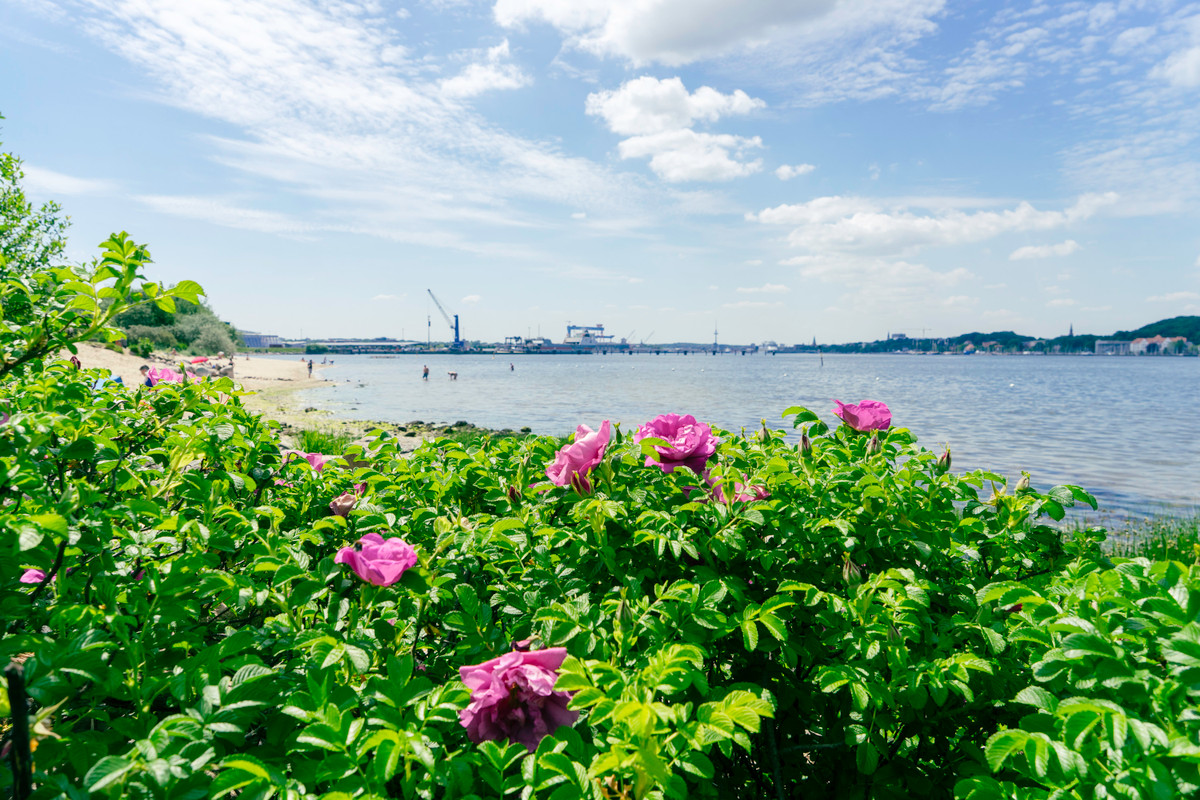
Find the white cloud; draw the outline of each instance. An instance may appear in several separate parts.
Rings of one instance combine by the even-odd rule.
[[[1152,76],[1162,79],[1177,87],[1190,88],[1200,86],[1200,46],[1194,46],[1175,53],[1162,64],[1152,72]]]
[[[370,298],[374,301],[390,301],[398,299],[399,296],[394,294],[378,294]]]
[[[767,106],[764,101],[751,97],[739,89],[730,94],[724,94],[706,85],[689,94],[680,78],[658,79],[646,75],[624,83],[618,90],[605,90],[588,95],[585,106],[587,115],[602,117],[610,130],[621,135],[651,134],[691,127],[696,121],[713,122],[724,116],[744,115]]]
[[[457,76],[441,81],[440,86],[442,95],[451,98],[463,98],[472,97],[494,90],[507,90],[521,88],[531,83],[531,79],[514,64],[506,63],[510,55],[508,39],[500,44],[487,50],[485,61],[468,64]]]
[[[1183,301],[1200,300],[1200,293],[1189,291],[1180,291],[1159,295],[1146,298],[1146,302],[1178,303]]]
[[[787,285],[766,283],[760,287],[738,287],[735,291],[739,293],[765,293],[774,294],[787,293],[791,291]]]
[[[624,83],[618,90],[606,90],[590,94],[586,101],[586,114],[602,118],[610,131],[630,137],[619,142],[618,151],[622,159],[649,158],[651,171],[667,182],[700,181],[723,181],[751,174],[762,169],[761,159],[745,161],[746,150],[763,146],[760,138],[698,132],[689,127],[698,122],[715,122],[723,116],[747,114],[766,105],[738,89],[731,94],[723,94],[705,85],[690,94],[679,77],[662,80],[644,76]]]
[[[1010,210],[969,212],[954,210],[923,214],[914,212],[915,204],[855,197],[823,197],[801,204],[783,205],[746,215],[748,220],[768,224],[796,226],[788,236],[790,244],[815,252],[912,253],[925,247],[957,245],[981,241],[1009,232],[1053,230],[1084,220],[1119,200],[1115,193],[1084,195],[1064,211],[1040,211],[1025,201]]]
[[[213,197],[149,195],[141,195],[134,198],[155,211],[166,214],[200,220],[221,226],[310,239],[312,231],[310,226],[286,214],[258,208],[247,207],[229,199]]]
[[[489,240],[513,227],[545,224],[530,204],[559,203],[621,217],[651,216],[663,198],[632,177],[615,173],[587,159],[564,155],[559,144],[512,135],[453,98],[517,83],[516,73],[506,72],[507,44],[474,54],[495,73],[466,70],[444,83],[432,78],[457,58],[421,57],[410,53],[407,33],[377,14],[373,4],[311,3],[304,0],[210,0],[183,4],[116,0],[104,3],[87,1],[72,7],[77,24],[157,83],[157,100],[220,123],[231,134],[207,137],[215,160],[254,186],[303,198],[297,223],[266,211],[254,220],[248,209],[216,211],[202,205],[229,206],[225,198],[177,198],[172,213],[188,213],[219,223],[290,234],[298,225],[312,232],[343,231],[438,247],[547,261],[550,257],[524,246]]]
[[[682,129],[626,139],[619,143],[618,152],[623,159],[649,157],[651,170],[667,182],[700,181],[723,181],[752,174],[761,170],[763,160],[743,161],[747,149],[763,147],[760,137],[748,138],[725,134],[698,133],[689,129]]]
[[[464,304],[476,304],[480,302],[482,298],[481,295],[475,294],[471,294],[461,298],[460,302]]]
[[[587,218],[586,212],[574,212],[571,214],[571,218],[577,220],[583,220]]]
[[[1061,257],[1069,255],[1081,248],[1075,240],[1067,240],[1059,244],[1035,246],[1024,246],[1017,249],[1010,254],[1009,259],[1014,261],[1018,260],[1039,259],[1051,257]]]
[[[1076,301],[1069,298],[1056,298],[1050,300],[1045,304],[1049,307],[1068,307],[1076,305]]]
[[[657,62],[669,65],[679,65],[741,47],[748,47],[777,35],[783,30],[810,22],[827,14],[835,7],[835,0],[497,0],[493,9],[494,18],[502,26],[511,27],[530,22],[546,22],[568,35],[572,46],[598,54],[616,56],[636,63]]]
[[[1198,255],[1194,263],[1194,267],[1200,268],[1200,255]]]
[[[796,165],[782,165],[775,170],[774,174],[781,180],[787,181],[793,178],[805,175],[814,171],[816,167],[811,164],[798,164]]]
[[[723,308],[758,308],[779,307],[785,305],[781,302],[777,301],[776,302],[744,300],[740,301],[721,304]]]
[[[110,193],[117,189],[116,183],[109,180],[81,178],[24,163],[21,168],[24,174],[24,185],[35,194],[52,196],[97,194]]]

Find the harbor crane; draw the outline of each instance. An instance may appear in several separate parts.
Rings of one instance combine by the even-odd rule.
[[[460,337],[459,328],[459,314],[454,314],[451,321],[451,315],[447,312],[431,289],[426,289],[429,295],[451,329],[453,334],[453,338],[452,349],[458,350],[463,348],[464,344]]]

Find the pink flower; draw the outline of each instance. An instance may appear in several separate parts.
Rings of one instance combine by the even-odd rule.
[[[366,483],[360,483],[354,485],[354,492],[345,492],[332,500],[329,505],[332,513],[339,516],[346,517],[350,511],[355,507],[357,500],[366,490]]]
[[[316,471],[322,471],[327,462],[340,458],[340,456],[317,453],[306,453],[296,450],[283,450],[285,463],[294,456],[298,456],[302,458]]]
[[[754,485],[748,486],[741,482],[734,482],[734,501],[739,502],[751,502],[757,500],[765,500],[769,498],[770,494],[765,487]],[[711,495],[720,502],[726,502],[728,498],[723,481],[719,480],[711,485]]]
[[[378,533],[367,533],[353,546],[341,548],[334,559],[335,563],[348,564],[361,579],[378,586],[389,586],[397,582],[405,571],[417,563],[416,551],[412,546],[398,538],[383,539]]]
[[[525,745],[530,752],[534,751],[542,738],[564,725],[573,725],[579,717],[578,712],[567,708],[571,693],[553,690],[558,671],[567,655],[565,647],[522,652],[514,651],[477,665],[460,667],[460,676],[471,692],[471,704],[459,713],[460,720],[472,742],[507,740]]]
[[[552,483],[559,486],[573,485],[582,493],[591,492],[591,484],[587,477],[588,472],[600,463],[611,437],[610,420],[604,420],[598,431],[593,431],[586,425],[578,426],[574,442],[564,446],[558,451],[554,463],[546,467],[546,474]]]
[[[832,412],[845,422],[849,427],[862,432],[878,430],[885,430],[891,426],[891,411],[885,403],[873,400],[864,400],[857,404],[845,404],[835,399],[835,407]]]
[[[704,473],[708,459],[715,453],[717,442],[708,424],[698,422],[692,415],[681,416],[673,413],[661,415],[642,426],[635,435],[634,441],[639,442],[645,438],[659,438],[667,442],[666,446],[656,444],[655,449],[659,457],[646,456],[645,466],[657,465],[666,473],[672,472],[676,467],[685,466],[699,475]]]
[[[46,579],[46,574],[43,570],[35,568],[30,568],[23,573],[19,580],[20,583],[31,584],[37,584],[42,582]]]

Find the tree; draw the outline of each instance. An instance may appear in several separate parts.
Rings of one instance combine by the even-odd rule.
[[[61,207],[53,202],[47,202],[37,208],[28,200],[20,184],[24,174],[21,168],[22,160],[10,153],[0,151],[0,280],[25,276],[36,270],[61,264],[69,221],[61,215]]]

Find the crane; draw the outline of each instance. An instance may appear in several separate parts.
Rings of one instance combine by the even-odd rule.
[[[462,349],[463,345],[459,332],[459,318],[458,314],[453,315],[453,321],[431,289],[426,290],[439,310],[453,333],[452,349]]]

